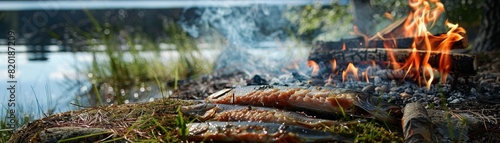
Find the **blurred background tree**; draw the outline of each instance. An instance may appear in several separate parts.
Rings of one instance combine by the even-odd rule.
[[[348,33],[352,31],[352,25],[353,18],[349,10],[350,6],[339,2],[333,2],[329,5],[324,5],[319,3],[302,7],[295,7],[291,8],[286,14],[285,12],[285,16],[292,24],[291,30],[294,34],[300,38],[306,41],[323,40],[334,40],[348,36]]]
[[[476,15],[476,17],[481,16],[481,21],[477,36],[473,47],[475,52],[489,52],[493,50],[500,50],[500,9],[497,7],[500,7],[500,1],[496,0],[484,0],[484,3],[480,9],[482,9],[482,14],[478,15]]]

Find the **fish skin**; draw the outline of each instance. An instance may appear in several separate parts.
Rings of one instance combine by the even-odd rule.
[[[366,93],[339,88],[325,87],[319,87],[313,86],[309,87],[299,86],[245,86],[227,90],[223,94],[211,95],[205,99],[206,102],[223,104],[230,104],[247,105],[271,107],[299,111],[309,111],[314,113],[319,116],[325,117],[339,115],[344,113],[356,116],[363,111],[368,112],[368,115],[361,115],[366,118],[374,118],[380,121],[395,124],[399,124],[401,115],[401,107],[380,101],[379,98],[374,97]]]
[[[360,122],[366,122],[364,119],[355,121],[345,122],[340,122],[331,120],[312,118],[306,116],[295,112],[272,108],[265,107],[247,106],[236,105],[220,104],[205,103],[201,103],[196,105],[184,106],[181,107],[181,112],[188,115],[198,117],[200,121],[212,120],[219,121],[254,121],[267,122],[284,123],[288,125],[295,125],[302,126],[308,128],[318,128],[332,126],[343,126],[356,124]]]
[[[223,95],[216,95],[218,96],[210,95],[206,100],[206,102],[214,103],[248,105],[270,107],[285,109],[300,110],[304,110],[334,115],[337,115],[342,112],[350,113],[354,112],[354,106],[352,103],[355,98],[351,95],[340,92],[333,93],[330,89],[318,87],[303,87],[281,86],[244,86],[246,87],[235,88],[227,92]],[[339,104],[342,107],[343,111],[339,108]]]
[[[189,132],[187,137],[188,141],[228,142],[253,142],[274,143],[278,142],[297,143],[333,142],[343,142],[350,143],[354,142],[355,136],[347,134],[341,134],[317,130],[310,129],[298,126],[288,125],[276,123],[248,122],[227,122],[209,121],[211,122],[195,123],[191,123],[187,124]]]

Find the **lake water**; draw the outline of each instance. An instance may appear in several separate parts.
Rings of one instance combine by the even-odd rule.
[[[16,105],[16,109],[20,109],[22,113],[34,115],[36,119],[42,116],[42,110],[44,113],[48,109],[54,109],[56,113],[77,109],[77,107],[69,103],[74,103],[77,96],[89,92],[91,85],[88,81],[88,75],[76,69],[85,69],[93,59],[93,54],[90,52],[53,52],[45,53],[49,60],[43,61],[29,61],[31,53],[19,52],[16,55],[16,70],[15,79],[10,79],[7,69],[8,64],[7,60],[1,60],[0,65],[0,94],[0,104],[3,110],[0,110],[0,115],[5,115],[5,109],[8,105],[10,92],[7,88],[13,84],[6,82],[13,80],[18,81],[15,84],[16,91],[15,95]],[[201,54],[212,62],[221,50],[202,48]],[[177,52],[170,50],[165,50],[160,53],[162,58],[161,61],[166,63],[169,60],[178,56]],[[8,59],[8,54],[4,52],[0,52],[0,59]],[[152,56],[154,52],[142,52],[141,55],[145,57]],[[151,96],[151,98],[158,98],[162,96],[159,94]],[[16,46],[21,51],[26,48],[23,46]],[[96,57],[104,56],[104,53],[97,53]],[[7,49],[7,46],[0,46],[0,49]],[[82,83],[77,83],[78,80]]]

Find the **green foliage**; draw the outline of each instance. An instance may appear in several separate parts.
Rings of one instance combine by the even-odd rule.
[[[329,128],[329,131],[336,133],[339,133],[352,134],[356,135],[355,140],[355,142],[403,142],[403,138],[395,132],[391,132],[391,131],[385,128],[381,127],[381,125],[375,122],[364,122],[356,124],[347,126],[333,126]]]
[[[178,114],[176,118],[176,124],[179,131],[179,134],[181,138],[181,140],[186,140],[188,134],[187,125],[186,127],[187,122],[184,119],[183,114],[180,110],[180,105],[177,110]]]
[[[460,1],[443,1],[444,5],[445,5],[447,18],[448,18],[450,22],[455,23],[460,23],[458,24],[465,27],[478,26],[479,26],[483,13],[482,12],[482,6],[484,2],[480,0],[464,0]]]
[[[348,12],[349,5],[341,5],[337,2],[333,2],[328,6],[324,6],[318,3],[310,5],[296,9],[293,9],[286,13],[285,16],[296,28],[296,32],[299,36],[308,40],[316,39],[318,35],[322,34],[325,35],[334,35],[332,37],[339,37],[343,36],[349,32],[353,28],[347,25],[352,23],[353,18]]]

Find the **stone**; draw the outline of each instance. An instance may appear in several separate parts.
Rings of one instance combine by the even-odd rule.
[[[403,98],[411,98],[412,96],[412,95],[405,92],[401,93],[400,92],[400,96]]]
[[[369,86],[365,86],[362,90],[364,92],[369,93],[373,93],[374,92],[376,87],[373,85],[367,85]]]
[[[449,102],[451,104],[457,104],[461,102],[460,99],[456,98],[458,99],[455,99]]]
[[[51,143],[60,141],[64,139],[69,139],[73,138],[78,137],[78,139],[68,142],[94,142],[105,139],[107,137],[113,133],[109,130],[101,128],[95,128],[73,127],[53,127],[40,132],[38,135],[37,141],[35,142],[47,143]]]

